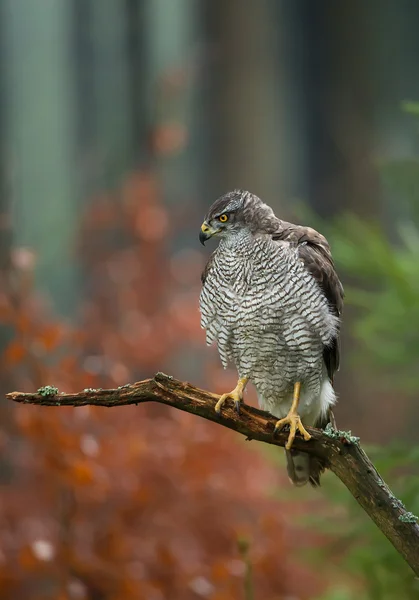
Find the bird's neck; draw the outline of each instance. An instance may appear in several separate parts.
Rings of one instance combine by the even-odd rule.
[[[241,229],[238,231],[233,233],[226,237],[221,238],[219,246],[220,251],[226,250],[230,251],[232,250],[245,252],[250,249],[254,242],[254,236],[250,230],[246,229]]]

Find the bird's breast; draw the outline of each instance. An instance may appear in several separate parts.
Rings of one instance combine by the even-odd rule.
[[[245,251],[228,248],[217,253],[212,268],[206,279],[201,296],[202,325],[207,330],[207,343],[217,340],[221,357],[224,365],[231,359],[236,362],[245,355],[247,361],[252,354],[252,360],[268,360],[268,356],[276,357],[283,352],[300,356],[309,361],[316,360],[322,351],[322,344],[327,343],[334,330],[327,302],[318,286],[299,260],[296,250],[285,243],[256,243]]]

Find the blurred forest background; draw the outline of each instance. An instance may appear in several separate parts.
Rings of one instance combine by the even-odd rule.
[[[353,429],[408,509],[419,513],[418,461],[419,387],[419,152],[418,3],[407,0],[334,2],[330,0],[63,0],[2,0],[0,7],[0,390],[32,391],[48,383],[68,392],[90,387],[113,387],[148,377],[159,369],[220,393],[230,389],[236,374],[222,371],[215,349],[206,349],[198,315],[199,276],[209,251],[198,245],[199,228],[209,203],[231,188],[246,188],[264,198],[282,218],[312,224],[328,236],[348,296],[343,333],[343,367],[336,381],[340,399],[336,413],[340,429]],[[281,455],[219,427],[163,406],[122,407],[118,409],[13,407],[4,400],[0,404],[0,598],[6,600],[346,600],[408,600],[419,597],[419,584],[403,561],[330,473],[319,491],[290,488]]]

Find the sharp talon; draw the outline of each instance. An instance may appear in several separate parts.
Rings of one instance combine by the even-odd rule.
[[[219,415],[221,414],[221,409],[224,404],[229,396],[229,394],[223,394],[219,399],[216,404],[215,408],[215,412]]]
[[[216,413],[219,414],[221,413],[221,409],[227,399],[231,399],[234,403],[234,407],[238,414],[240,414],[240,405],[243,399],[243,392],[248,380],[247,378],[242,378],[238,380],[238,381],[235,389],[228,393],[222,395],[216,404],[215,409]]]
[[[298,414],[294,413],[290,413],[284,418],[279,420],[275,425],[274,434],[288,425],[290,429],[288,440],[285,447],[287,450],[291,450],[297,431],[301,434],[305,441],[309,441],[311,439],[311,435],[305,429]]]
[[[225,394],[223,394],[218,401],[215,407],[215,410],[217,414],[221,414],[221,409],[225,402],[229,399],[233,400],[234,404],[234,407],[238,414],[240,413],[240,407],[241,399],[240,395],[236,392],[235,391]]]

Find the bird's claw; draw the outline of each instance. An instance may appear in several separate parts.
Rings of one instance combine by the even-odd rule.
[[[287,443],[285,447],[288,450],[290,450],[293,444],[297,431],[302,435],[305,441],[309,441],[311,439],[311,435],[307,432],[302,423],[300,417],[297,413],[291,412],[285,418],[278,420],[275,426],[274,433],[281,430],[284,426],[289,425],[290,431]]]
[[[225,402],[229,399],[233,400],[235,409],[238,415],[240,412],[240,405],[243,400],[243,396],[240,392],[235,389],[231,392],[221,395],[215,407],[215,411],[217,414],[221,414],[221,409]]]

